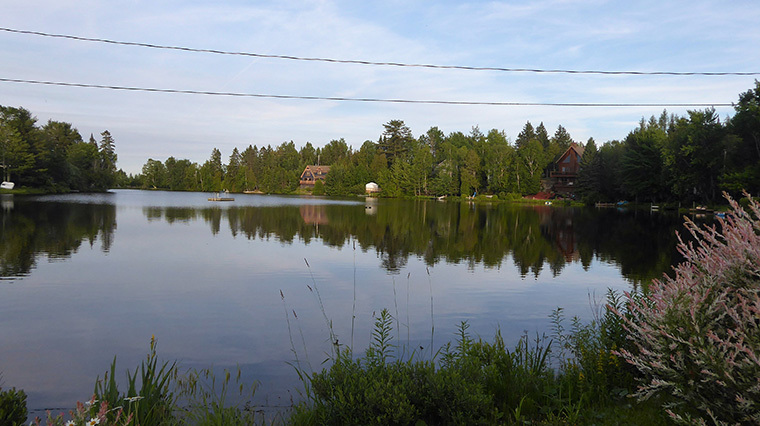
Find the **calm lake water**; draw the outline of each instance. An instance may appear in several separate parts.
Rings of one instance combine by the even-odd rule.
[[[146,355],[152,334],[157,337],[159,358],[179,361],[181,368],[241,368],[246,381],[260,381],[256,403],[269,406],[288,405],[299,385],[294,369],[286,363],[297,360],[318,369],[330,351],[328,320],[342,345],[352,343],[356,354],[369,344],[373,317],[386,307],[397,320],[394,331],[399,342],[427,357],[451,339],[459,322],[468,320],[472,334],[490,339],[498,328],[511,345],[524,333],[550,333],[549,313],[561,306],[568,317],[592,318],[591,298],[601,300],[608,288],[624,291],[663,274],[675,260],[676,230],[682,229],[679,215],[644,211],[543,206],[481,205],[459,202],[358,199],[351,200],[236,194],[234,203],[208,203],[209,194],[119,190],[103,194],[78,194],[32,197],[2,196],[0,238],[0,369],[3,386],[25,389],[30,410],[68,409],[91,396],[96,378],[104,374],[116,354],[120,380],[128,367],[132,371]]]

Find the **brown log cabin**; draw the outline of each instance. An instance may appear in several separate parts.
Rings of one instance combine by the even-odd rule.
[[[585,148],[573,142],[568,149],[561,155],[555,164],[556,170],[550,172],[550,177],[553,184],[552,189],[555,194],[567,197],[573,197],[577,183],[581,159]]]
[[[299,182],[301,186],[313,186],[317,180],[321,180],[323,183],[330,169],[330,166],[318,165],[307,165],[301,175]]]

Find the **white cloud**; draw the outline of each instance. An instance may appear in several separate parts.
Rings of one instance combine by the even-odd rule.
[[[760,71],[760,58],[752,54],[760,40],[760,7],[753,2],[635,2],[550,0],[517,5],[509,1],[360,3],[336,1],[262,2],[110,2],[91,0],[86,3],[40,1],[14,4],[4,10],[3,25],[20,29],[203,48],[329,58],[487,66],[619,70]],[[753,85],[754,77],[619,77],[454,71],[336,64],[212,55],[120,46],[0,33],[0,77],[162,88],[270,94],[446,100],[536,102],[730,102]],[[215,146],[226,156],[235,146],[278,144],[292,139],[300,148],[307,140],[318,146],[342,136],[357,149],[365,139],[376,140],[388,119],[404,119],[416,135],[435,125],[445,131],[469,132],[472,126],[502,129],[513,139],[527,120],[545,123],[551,133],[561,123],[579,141],[592,136],[598,141],[623,138],[642,116],[658,115],[662,108],[586,109],[577,108],[414,105],[238,98],[122,92],[0,83],[0,104],[27,107],[43,122],[52,119],[71,122],[85,137],[108,128],[116,138],[121,167],[136,173],[146,159],[173,156],[203,162]]]

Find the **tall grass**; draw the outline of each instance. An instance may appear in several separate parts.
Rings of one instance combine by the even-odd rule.
[[[569,332],[564,329],[562,311],[556,311],[553,317],[560,333],[551,338],[537,334],[532,338],[524,334],[513,348],[508,348],[498,330],[491,341],[471,338],[467,321],[460,324],[454,341],[443,346],[433,359],[416,360],[412,351],[408,358],[396,357],[400,340],[393,315],[386,308],[377,315],[368,349],[362,357],[353,357],[349,348],[340,350],[332,365],[307,376],[308,398],[295,406],[289,422],[296,425],[403,424],[614,424],[629,421],[637,425],[642,412],[646,414],[644,424],[665,424],[666,418],[660,414],[656,406],[640,405],[634,410],[626,395],[632,391],[628,376],[616,376],[621,363],[612,352],[618,335],[611,335],[617,316],[603,315],[596,322],[585,326],[576,321]],[[566,345],[566,356],[561,360],[559,369],[551,366],[552,353],[560,353],[559,344]],[[620,297],[611,292],[609,303],[614,303]]]
[[[46,421],[37,418],[31,424],[53,426],[115,425],[122,426],[181,426],[185,425],[202,426],[244,426],[256,424],[263,424],[267,421],[248,405],[256,390],[256,384],[248,385],[242,382],[240,369],[234,376],[231,370],[224,370],[218,379],[213,369],[191,370],[181,374],[176,362],[158,362],[156,338],[152,336],[148,356],[134,372],[126,371],[126,391],[120,391],[115,358],[103,379],[97,378],[93,397],[87,402],[78,402],[76,408],[70,411],[68,415],[48,413]]]

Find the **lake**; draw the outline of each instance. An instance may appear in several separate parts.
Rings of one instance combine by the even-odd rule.
[[[351,344],[357,354],[368,346],[375,315],[386,307],[393,316],[396,341],[425,359],[450,340],[461,321],[469,321],[471,334],[490,340],[498,329],[511,346],[525,333],[551,333],[549,314],[560,306],[568,317],[592,318],[594,300],[602,301],[608,288],[624,292],[662,275],[677,260],[675,231],[684,229],[678,214],[632,210],[382,199],[332,199],[307,197],[236,194],[234,202],[209,202],[207,193],[117,190],[102,194],[76,194],[22,197],[2,196],[0,239],[0,384],[25,390],[34,416],[45,409],[68,410],[91,396],[96,378],[103,375],[116,355],[120,380],[144,359],[154,334],[161,360],[177,360],[182,368],[241,368],[245,380],[260,382],[255,403],[276,409],[298,398],[299,383],[291,362],[318,370],[330,354],[330,323],[340,345]]]

